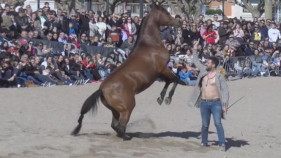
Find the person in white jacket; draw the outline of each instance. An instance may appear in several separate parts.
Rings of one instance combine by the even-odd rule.
[[[278,38],[281,39],[280,31],[276,28],[276,25],[277,24],[273,23],[272,22],[271,27],[268,31],[269,42],[273,43],[277,42]]]

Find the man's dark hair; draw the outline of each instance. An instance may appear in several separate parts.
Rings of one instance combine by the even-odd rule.
[[[216,57],[212,56],[207,59],[211,60],[212,64],[215,64],[215,67],[216,69],[219,64],[219,59]]]

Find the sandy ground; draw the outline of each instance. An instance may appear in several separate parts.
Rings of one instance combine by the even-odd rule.
[[[179,86],[174,96],[170,106],[165,105],[159,106],[156,100],[165,83],[156,82],[147,90],[137,96],[137,105],[132,115],[129,125],[128,130],[134,138],[127,143],[116,137],[110,126],[112,113],[101,104],[97,115],[87,114],[84,119],[81,135],[73,138],[70,134],[77,124],[80,108],[85,99],[98,88],[99,84],[95,83],[82,86],[68,86],[44,88],[0,89],[0,118],[1,122],[0,143],[0,158],[12,158],[16,157],[25,158],[53,158],[57,157],[84,158],[92,157],[103,158],[125,158],[129,157],[156,158],[196,158],[200,157],[221,158],[225,157],[232,158],[281,158],[281,128],[280,124],[281,118],[281,109],[280,105],[281,89],[280,78],[257,78],[255,79],[246,79],[238,81],[228,82],[231,95],[230,104],[244,97],[230,108],[227,118],[223,123],[227,141],[227,152],[218,151],[218,146],[212,145],[207,148],[200,147],[200,133],[201,121],[199,110],[186,105],[187,97],[191,93],[192,87]],[[212,120],[209,137],[210,144],[215,143],[217,139],[216,131]]]

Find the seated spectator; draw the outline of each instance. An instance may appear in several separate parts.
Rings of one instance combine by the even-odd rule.
[[[192,80],[190,79],[193,75],[192,76],[192,72],[188,71],[187,70],[184,66],[179,73],[180,79],[180,80],[184,82],[188,85],[194,86],[196,84],[196,80]]]
[[[12,80],[11,79],[13,75],[13,69],[11,65],[11,62],[9,61],[4,61],[1,67],[0,83],[0,87],[4,87],[7,88],[12,86],[12,82],[11,82]]]
[[[120,48],[124,50],[127,49],[128,49],[132,50],[134,46],[135,42],[134,44],[135,40],[134,42],[134,37],[133,36],[129,36],[127,40],[123,42]]]
[[[67,37],[66,37],[64,32],[60,32],[58,39],[58,42],[67,43]]]

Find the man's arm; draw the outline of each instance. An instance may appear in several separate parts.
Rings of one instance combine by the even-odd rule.
[[[226,80],[225,79],[223,76],[220,76],[220,89],[221,93],[220,91],[221,95],[222,107],[227,109],[228,108],[229,98],[229,91]]]
[[[193,50],[192,48],[193,56],[193,61],[196,67],[197,68],[201,71],[204,71],[205,69],[204,65],[199,61],[199,59],[198,54],[199,56],[198,51],[198,47],[200,39],[198,39],[193,45]]]

